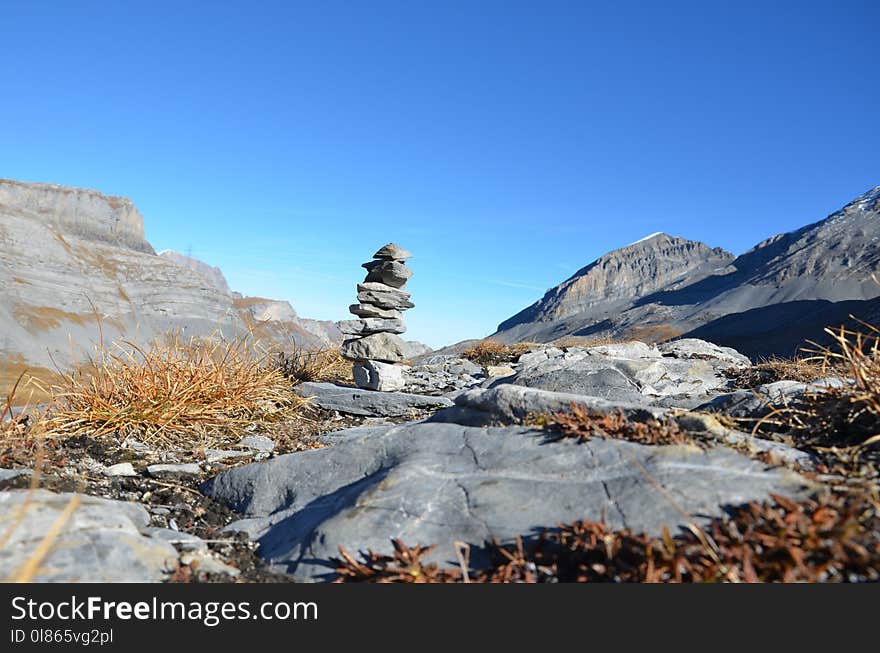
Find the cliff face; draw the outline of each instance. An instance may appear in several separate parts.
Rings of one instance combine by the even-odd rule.
[[[173,250],[164,250],[158,253],[159,256],[171,262],[196,272],[212,282],[213,285],[227,293],[232,293],[227,281],[220,268],[208,264],[198,259],[181,254]]]
[[[793,354],[805,339],[822,338],[822,326],[838,324],[850,313],[867,316],[875,311],[880,285],[871,277],[880,270],[880,186],[867,192],[824,219],[797,230],[769,238],[735,259],[721,250],[660,234],[607,254],[548,292],[540,301],[502,323],[494,337],[504,341],[532,340],[549,341],[567,336],[661,339],[683,334],[734,347],[748,355]]]
[[[725,268],[734,260],[734,256],[718,248],[711,248],[704,244],[659,233],[604,255],[580,270],[567,280],[549,291],[535,304],[499,325],[499,332],[530,323],[552,323],[576,315],[585,317],[604,315],[607,308],[662,290],[669,290],[698,281]]]
[[[142,345],[175,330],[185,339],[219,332],[231,338],[253,328],[254,317],[242,300],[231,292],[220,270],[180,255],[157,256],[143,236],[143,219],[129,200],[104,196],[96,192],[42,184],[25,184],[5,181],[0,184],[0,392],[6,391],[24,369],[42,378],[52,378],[56,369],[63,370],[93,354],[102,327],[105,344],[122,338]],[[308,347],[327,346],[339,332],[332,323],[321,333],[321,323],[302,324],[288,304],[289,311],[258,316],[267,319],[260,327],[267,335]]]
[[[67,235],[153,254],[153,249],[145,239],[143,218],[131,201],[125,198],[103,195],[97,191],[73,188],[50,184],[27,183],[0,178],[0,214],[13,215],[32,218],[43,224],[54,226]]]

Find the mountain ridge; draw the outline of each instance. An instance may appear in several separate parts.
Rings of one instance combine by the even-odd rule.
[[[547,342],[566,336],[631,337],[637,332],[673,335],[689,334],[716,322],[711,332],[717,345],[730,344],[737,334],[724,332],[717,320],[749,311],[794,302],[828,302],[815,306],[837,320],[839,311],[829,306],[838,302],[869,301],[880,296],[880,286],[871,277],[880,265],[880,186],[869,190],[825,218],[795,230],[767,238],[736,258],[719,248],[691,245],[691,257],[680,255],[683,273],[678,279],[661,276],[647,279],[664,256],[663,247],[651,246],[651,241],[670,237],[656,234],[601,256],[546,293],[539,301],[500,323],[493,337],[505,342],[528,340]],[[574,285],[594,289],[585,279],[604,262],[626,260],[632,253],[645,258],[604,282],[617,289],[595,294],[586,299],[568,296],[567,290]],[[793,354],[795,342],[782,342],[770,353]],[[713,252],[721,266],[708,271],[709,252]],[[754,342],[751,353],[769,353]],[[643,277],[634,279],[627,272],[641,270]],[[727,324],[744,324],[727,319]]]

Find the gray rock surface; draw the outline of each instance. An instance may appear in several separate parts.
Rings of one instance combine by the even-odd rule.
[[[343,413],[354,415],[386,417],[410,416],[416,414],[452,406],[453,402],[445,397],[436,397],[396,392],[381,392],[338,386],[328,383],[320,383],[306,382],[296,387],[301,396],[311,398],[313,404],[326,410],[333,410]]]
[[[374,333],[358,339],[344,341],[342,348],[342,356],[348,359],[364,361],[371,360],[386,362],[401,362],[407,360],[404,342],[399,336],[389,333]]]
[[[37,582],[155,582],[163,580],[176,565],[178,557],[174,547],[160,539],[153,539],[145,535],[149,519],[147,511],[141,505],[81,495],[81,503],[68,519],[33,580]],[[0,491],[0,531],[5,533],[21,513],[22,506],[28,504],[22,520],[11,532],[11,538],[0,551],[0,578],[10,578],[21,569],[67,506],[72,496],[37,489],[30,496],[28,490]]]
[[[800,498],[808,484],[802,477],[783,469],[773,469],[726,448],[704,451],[690,447],[650,447],[621,441],[593,440],[582,445],[569,440],[547,444],[541,432],[519,427],[469,428],[454,424],[424,423],[377,428],[338,440],[333,447],[281,456],[271,461],[224,472],[202,487],[204,491],[247,517],[228,528],[245,531],[260,541],[259,553],[276,569],[292,573],[297,580],[318,580],[333,572],[328,560],[337,554],[337,544],[353,553],[368,549],[388,553],[392,537],[410,544],[438,544],[429,559],[456,566],[453,543],[461,540],[477,547],[492,539],[504,542],[568,520],[606,518],[609,525],[657,534],[667,525],[673,532],[685,522],[681,509],[698,523],[721,514],[724,505],[766,498],[770,492]],[[474,547],[471,560],[479,561],[483,553]]]

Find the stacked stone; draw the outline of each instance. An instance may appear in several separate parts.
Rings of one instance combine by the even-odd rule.
[[[405,361],[405,342],[398,336],[406,330],[401,312],[415,306],[409,299],[411,294],[402,288],[413,274],[404,262],[413,255],[392,242],[375,252],[373,260],[362,265],[368,271],[364,282],[357,285],[357,298],[359,303],[350,306],[350,312],[361,319],[341,321],[338,325],[346,337],[342,349],[342,355],[353,362],[353,375],[358,388],[383,391],[397,391],[403,388],[405,367],[394,364]]]

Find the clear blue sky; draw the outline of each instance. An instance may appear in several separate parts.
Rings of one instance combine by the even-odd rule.
[[[15,2],[0,0],[0,176],[88,187],[132,198],[145,216],[147,235],[157,249],[174,248],[222,267],[233,287],[245,293],[288,299],[303,316],[343,320],[363,272],[358,266],[387,241],[396,241],[414,253],[409,337],[437,346],[488,332],[595,257],[659,230],[741,252],[763,238],[820,219],[880,181],[880,37],[880,2],[709,2],[404,1],[400,2]]]

